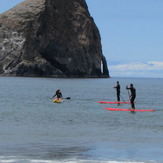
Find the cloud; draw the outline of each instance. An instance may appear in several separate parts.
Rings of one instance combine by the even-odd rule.
[[[135,62],[124,64],[110,65],[109,68],[110,74],[114,76],[118,76],[137,77],[163,77],[163,62],[159,61],[150,61],[145,63],[139,62]]]
[[[148,62],[148,65],[151,70],[163,70],[163,62],[157,61],[150,61],[152,62]]]

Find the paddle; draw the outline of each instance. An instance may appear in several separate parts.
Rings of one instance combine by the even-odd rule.
[[[123,102],[125,102],[124,98],[120,95],[121,99],[122,97]],[[117,89],[115,87],[112,88]]]
[[[70,100],[72,98],[70,97],[66,97],[68,98],[61,98],[64,99]]]
[[[123,101],[126,102],[122,96],[120,95]]]
[[[128,92],[129,99],[130,101],[130,95],[128,86],[126,86],[126,88]]]
[[[72,98],[70,97],[66,97],[68,98],[61,98],[64,99],[70,100]],[[49,99],[54,99],[52,97]]]

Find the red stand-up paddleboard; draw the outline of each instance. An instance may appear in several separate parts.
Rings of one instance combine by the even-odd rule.
[[[132,111],[133,113],[133,110],[129,109],[113,108],[107,108],[109,107],[105,108],[106,110],[115,111]],[[156,111],[152,109],[145,109],[147,110],[143,109],[144,110],[140,109],[134,109],[134,112],[147,112]]]
[[[115,102],[111,102],[103,101],[98,101],[98,103],[105,104],[130,104],[130,102],[117,102],[119,101]],[[135,102],[134,101],[134,103],[135,103]]]

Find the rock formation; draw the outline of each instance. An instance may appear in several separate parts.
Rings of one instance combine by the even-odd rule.
[[[0,15],[0,75],[14,76],[53,77],[109,77],[109,74],[105,58],[102,53],[101,40],[99,31],[89,13],[85,0],[26,0],[8,11]]]

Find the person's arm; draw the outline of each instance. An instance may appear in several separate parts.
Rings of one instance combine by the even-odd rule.
[[[50,98],[54,98],[56,95],[56,94],[52,97]]]
[[[129,85],[126,85],[126,89],[131,89],[127,86]]]
[[[117,90],[118,86],[118,85],[117,85],[112,88],[116,88]]]

